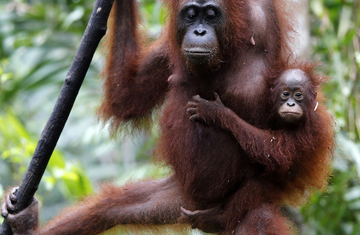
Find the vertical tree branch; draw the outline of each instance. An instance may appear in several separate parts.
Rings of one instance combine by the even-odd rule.
[[[17,201],[13,213],[17,213],[26,208],[30,203],[37,189],[41,179],[69,115],[91,62],[96,49],[102,37],[106,34],[107,22],[114,0],[97,0],[96,4],[89,21],[77,52],[68,72],[52,113],[42,133],[27,171],[17,193]],[[0,235],[13,235],[10,226],[4,222],[0,230]]]

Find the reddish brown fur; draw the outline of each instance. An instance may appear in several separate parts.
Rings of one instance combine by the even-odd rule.
[[[279,146],[279,150],[289,150],[289,152],[284,152],[284,156],[293,156],[293,163],[296,168],[294,174],[296,174],[292,181],[288,182],[286,191],[288,195],[286,200],[293,205],[303,202],[300,198],[306,198],[304,194],[308,194],[316,189],[321,190],[327,185],[327,181],[330,171],[330,166],[332,159],[328,156],[332,156],[332,152],[334,148],[334,139],[333,120],[327,109],[324,105],[325,99],[323,94],[320,89],[321,83],[326,82],[328,78],[315,72],[316,64],[306,63],[288,65],[287,68],[292,69],[296,68],[304,71],[309,76],[312,86],[310,90],[317,93],[309,98],[317,100],[310,100],[312,106],[308,107],[305,113],[306,117],[304,122],[299,125],[296,131],[292,130],[288,131],[284,130],[280,132],[279,143],[284,142],[286,146]],[[320,102],[318,108],[314,111],[316,105],[316,101]],[[289,137],[292,138],[288,141],[284,140]],[[273,96],[273,100],[277,99]]]
[[[316,112],[309,114],[306,123],[300,128],[293,130],[273,130],[268,120],[269,83],[282,72],[290,67],[288,63],[291,24],[285,0],[216,0],[225,10],[227,20],[223,27],[223,33],[219,35],[220,51],[217,59],[223,62],[206,67],[193,66],[186,62],[177,39],[177,13],[186,0],[166,0],[170,13],[169,22],[160,38],[146,51],[138,33],[138,14],[135,0],[117,0],[112,15],[113,20],[108,37],[109,54],[106,65],[104,86],[105,96],[99,112],[103,119],[111,123],[113,134],[124,123],[130,123],[135,130],[151,117],[152,110],[166,101],[161,120],[161,136],[156,152],[159,158],[171,165],[175,175],[167,180],[126,186],[128,190],[106,186],[100,196],[90,199],[75,209],[71,209],[53,223],[40,234],[94,234],[119,224],[152,224],[175,223],[180,216],[180,206],[190,210],[203,210],[221,205],[225,229],[221,234],[272,234],[288,234],[291,229],[279,210],[282,204],[298,205],[316,188],[321,188],[325,185],[334,144],[333,123],[323,104],[323,96],[318,89],[319,108]],[[220,111],[205,105],[201,118],[210,122],[190,121],[185,107],[193,100],[193,96],[198,95],[207,100],[215,100],[214,92],[218,93],[225,107]],[[296,65],[310,75],[313,84],[320,84],[310,65]],[[169,85],[167,80],[171,73],[175,75]]]
[[[331,117],[322,104],[314,112],[316,93],[318,93],[318,101],[322,103],[323,97],[318,89],[320,84],[324,79],[313,72],[313,64],[299,64],[295,67],[302,69],[307,72],[310,78],[312,87],[304,94],[309,101],[305,109],[305,119],[296,127],[284,128],[275,123],[271,117],[271,113],[277,113],[276,109],[266,113],[270,118],[269,128],[273,126],[274,130],[268,131],[262,130],[250,125],[238,116],[233,111],[217,101],[208,101],[196,98],[193,102],[188,103],[191,110],[195,107],[196,111],[191,111],[191,115],[195,115],[206,123],[219,127],[224,130],[228,130],[236,139],[246,154],[253,162],[242,161],[233,171],[244,169],[244,174],[238,191],[232,195],[226,203],[221,212],[214,211],[221,214],[214,220],[218,223],[222,219],[227,224],[223,226],[231,230],[237,227],[247,226],[245,222],[238,225],[238,221],[247,221],[252,212],[265,203],[270,203],[279,207],[283,204],[298,206],[315,190],[322,189],[325,185],[329,174],[332,151],[334,147],[334,136]],[[213,171],[218,173],[208,182],[215,183],[221,176],[223,163],[217,163]],[[209,213],[201,213],[189,220],[197,224],[204,218],[208,221]],[[276,79],[273,94],[277,94],[270,103],[276,107],[279,92],[276,88]],[[204,193],[200,193],[203,198],[197,200],[209,203],[209,199],[204,198]],[[222,154],[226,154],[224,143],[220,143]],[[195,184],[203,179],[203,173],[196,180]],[[226,170],[227,174],[232,170],[230,164]],[[236,165],[236,157],[230,162]],[[273,226],[282,226],[282,221]],[[195,189],[191,194],[197,196]],[[265,93],[267,97],[271,97],[270,93]],[[241,176],[242,172],[237,172],[237,176]],[[194,186],[194,188],[201,190],[202,188]],[[208,187],[213,188],[207,184],[204,189]],[[214,193],[208,197],[215,197]],[[294,68],[288,65],[287,69]],[[220,179],[223,183],[226,179]],[[213,152],[216,147],[212,147]]]
[[[96,195],[86,198],[76,206],[67,209],[44,227],[38,234],[62,235],[67,234],[97,234],[109,229],[119,224],[126,225],[136,224],[147,225],[160,225],[177,223],[177,221],[180,216],[180,207],[184,205],[184,199],[181,191],[176,182],[170,178],[162,180],[136,183],[129,183],[121,187],[117,187],[110,184],[103,185],[100,193]]]
[[[287,60],[289,39],[286,34],[290,28],[286,23],[285,14],[273,12],[271,3],[264,8],[267,15],[267,31],[257,37],[261,38],[254,50],[248,42],[251,37],[251,22],[246,21],[242,16],[250,12],[241,1],[226,1],[224,4],[227,9],[232,9],[228,13],[229,20],[226,31],[228,46],[221,51],[226,55],[226,63],[217,71],[209,74],[204,71],[197,71],[192,68],[188,72],[181,69],[187,66],[179,54],[180,47],[173,41],[172,59],[177,74],[182,80],[174,84],[169,93],[168,104],[165,108],[161,123],[163,135],[160,141],[159,152],[174,168],[176,175],[188,194],[192,197],[195,204],[193,209],[207,209],[234,195],[239,195],[239,199],[230,204],[226,218],[229,220],[228,229],[234,229],[238,220],[242,220],[246,212],[266,202],[280,205],[285,202],[296,206],[303,201],[305,194],[309,194],[315,188],[322,188],[326,182],[333,146],[333,122],[325,107],[321,104],[316,114],[309,117],[305,125],[296,130],[283,130],[268,133],[243,126],[242,132],[234,133],[235,125],[232,118],[228,119],[225,113],[218,113],[210,119],[216,119],[217,125],[208,125],[204,123],[191,123],[182,109],[193,95],[200,94],[204,99],[213,100],[213,92],[218,92],[226,107],[230,108],[236,115],[249,123],[262,128],[271,128],[266,121],[268,113],[264,112],[268,93],[261,86],[254,90],[241,88],[244,77],[270,76],[282,72],[290,67]],[[246,192],[241,190],[243,183],[254,177],[263,183],[254,190],[258,193],[249,197],[246,204],[242,206]],[[297,65],[310,74],[314,84],[319,84],[310,65]],[[276,136],[276,142],[269,144],[263,143],[271,140],[271,135]],[[278,11],[283,6],[280,1],[274,1]],[[175,12],[180,8],[174,3],[170,8]],[[267,50],[267,56],[261,55],[262,50]],[[250,66],[252,70],[248,71],[243,64]],[[322,95],[319,91],[319,99],[322,103]],[[256,69],[260,70],[260,74],[253,73]],[[174,26],[171,34],[176,35]],[[265,37],[269,39],[265,42],[261,41]],[[264,185],[272,186],[267,190]],[[239,192],[233,193],[240,186]],[[269,195],[265,199],[261,195]],[[278,15],[279,23],[275,20]],[[172,14],[174,23],[175,14]]]
[[[112,133],[115,134],[117,128],[122,124],[130,124],[132,128],[136,129],[141,125],[148,122],[151,117],[152,109],[163,102],[168,88],[167,79],[170,75],[170,68],[168,56],[168,46],[165,37],[147,47],[144,42],[139,33],[139,16],[137,7],[135,1],[119,1],[115,1],[110,20],[106,44],[109,51],[104,72],[105,81],[104,84],[104,100],[98,112],[101,116],[103,120],[111,123]],[[137,95],[133,96],[133,90],[136,90]]]

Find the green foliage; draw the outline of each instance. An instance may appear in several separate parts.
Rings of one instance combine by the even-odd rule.
[[[330,95],[329,106],[334,113],[340,129],[346,132],[348,137],[353,140],[359,140],[360,122],[360,107],[358,103],[360,99],[359,88],[359,83],[360,77],[359,73],[360,65],[360,21],[359,19],[360,15],[359,2],[350,0],[349,1],[335,0],[330,1],[318,0],[311,0],[310,5],[313,14],[311,20],[313,40],[314,56],[316,60],[324,62],[323,71],[332,78],[329,83],[325,88],[326,93]]]
[[[339,134],[337,139],[338,147],[335,160],[333,176],[330,181],[330,185],[327,191],[324,195],[320,194],[313,196],[308,204],[302,208],[302,214],[307,225],[303,234],[330,234],[350,234],[355,235],[360,233],[360,177],[360,144],[357,144],[340,134]]]
[[[28,166],[32,155],[35,149],[40,132],[48,117],[73,56],[81,38],[92,9],[92,1],[65,2],[61,3],[48,1],[32,1],[31,5],[21,1],[15,1],[7,3],[0,2],[0,108],[0,189],[19,184]],[[77,160],[65,160],[61,151],[55,150],[50,161],[39,190],[38,198],[43,200],[46,195],[56,191],[58,200],[62,197],[73,199],[87,195],[93,192],[92,184]],[[34,120],[30,126],[28,120]],[[0,190],[1,196],[4,191]]]
[[[160,33],[163,24],[166,16],[166,13],[164,9],[159,1],[149,0],[143,0],[141,5],[141,12],[143,19],[144,19],[143,24],[147,31],[150,37],[155,38],[157,38]]]
[[[20,182],[22,176],[25,172],[29,164],[32,155],[35,149],[37,143],[36,138],[33,138],[17,118],[11,109],[7,109],[5,114],[0,116],[0,150],[1,148],[0,157],[4,160],[1,164],[6,164],[11,171],[9,175],[14,182]],[[92,187],[88,178],[76,162],[66,162],[61,152],[57,150],[55,150],[50,160],[44,180],[46,190],[51,191],[56,184],[65,184],[61,192],[68,197],[74,197],[85,196],[92,192]],[[2,174],[7,173],[3,171]]]
[[[354,235],[360,233],[360,146],[359,142],[360,120],[360,84],[360,62],[359,57],[360,53],[359,2],[350,0],[346,1],[336,0],[327,1],[323,0],[310,0],[312,45],[315,60],[325,63],[321,68],[322,72],[330,77],[329,83],[324,86],[324,90],[329,100],[328,107],[335,117],[338,131],[337,142],[337,150],[335,155],[334,170],[327,193],[313,196],[309,204],[302,208],[302,212],[306,226],[303,234],[349,234]]]
[[[53,84],[56,82],[60,85],[67,70],[72,60],[71,56],[76,49],[78,45],[87,22],[91,9],[88,4],[93,1],[80,1],[75,4],[71,0],[68,5],[62,5],[55,2],[37,1],[33,1],[31,5],[19,1],[15,1],[6,5],[6,8],[12,9],[1,14],[0,27],[0,32],[2,40],[0,47],[0,56],[4,58],[10,57],[9,63],[6,70],[13,74],[13,79],[9,79],[3,83],[0,98],[0,103],[9,103],[21,92],[25,90],[34,90],[49,83]]]

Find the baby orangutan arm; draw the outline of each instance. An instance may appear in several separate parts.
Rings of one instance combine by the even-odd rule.
[[[260,129],[251,125],[241,118],[233,111],[225,106],[220,99],[219,95],[215,92],[215,101],[209,101],[204,99],[199,96],[194,96],[192,100],[188,102],[186,110],[189,115],[189,119],[194,122],[198,121],[202,121],[210,125],[216,125],[228,130],[232,133],[248,156],[257,162],[266,166],[270,169],[282,172],[288,169],[290,162],[287,156],[280,154],[273,146],[275,132],[271,133],[268,131]]]

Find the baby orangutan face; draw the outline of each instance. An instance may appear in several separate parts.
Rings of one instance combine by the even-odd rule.
[[[278,101],[278,105],[277,110],[280,117],[286,124],[290,124],[294,125],[298,124],[303,117],[304,116],[304,112],[309,94],[306,94],[311,84],[310,80],[306,73],[301,70],[297,69],[286,70],[280,77],[279,80],[280,85],[278,91],[279,96]]]

